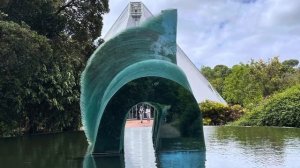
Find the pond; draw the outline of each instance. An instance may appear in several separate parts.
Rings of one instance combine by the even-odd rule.
[[[123,167],[130,168],[141,167],[150,168],[159,167],[163,168],[176,167],[196,168],[197,167],[218,168],[222,167],[235,168],[239,168],[243,167],[248,168],[300,168],[300,129],[294,128],[258,127],[225,127],[205,126],[204,131],[205,135],[206,151],[202,152],[193,150],[180,150],[180,144],[185,143],[194,144],[193,140],[189,139],[178,139],[169,143],[173,150],[165,150],[156,154],[153,148],[151,138],[151,127],[146,127],[126,128],[125,133],[125,152],[124,156],[109,156],[93,157],[85,154],[88,146],[85,136],[83,132],[76,132],[41,135],[29,136],[13,138],[4,138],[0,139],[0,168],[17,168],[21,167],[28,168],[55,168],[59,167],[86,168],[97,168],[95,167],[116,168]]]

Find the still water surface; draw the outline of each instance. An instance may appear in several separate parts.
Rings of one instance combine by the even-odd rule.
[[[151,127],[141,127],[137,128],[126,128],[125,135],[125,156],[93,157],[85,154],[88,146],[83,132],[64,133],[45,135],[39,135],[27,137],[9,138],[4,138],[0,139],[0,168],[53,168],[67,167],[78,168],[117,168],[121,167],[132,168],[156,168],[154,167],[168,168],[172,167],[177,168],[195,168],[199,167],[216,168],[239,168],[243,167],[248,168],[300,168],[300,129],[290,128],[258,127],[204,127],[206,148],[206,152],[180,150],[172,151],[164,151],[155,155],[151,140]],[[182,139],[177,142],[179,143],[186,140]]]

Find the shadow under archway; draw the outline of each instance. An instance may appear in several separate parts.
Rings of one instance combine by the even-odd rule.
[[[199,138],[199,140],[203,143],[198,146],[194,147],[200,150],[204,148],[204,140],[203,138],[201,114],[197,103],[192,94],[182,86],[173,81],[158,77],[144,77],[131,81],[121,88],[111,99],[105,109],[100,122],[96,142],[94,146],[93,154],[106,153],[122,153],[124,148],[124,129],[128,110],[134,105],[140,102],[150,102],[157,110],[157,115],[155,115],[153,130],[153,141],[156,150],[159,150],[164,141],[162,139],[166,138],[191,137]]]

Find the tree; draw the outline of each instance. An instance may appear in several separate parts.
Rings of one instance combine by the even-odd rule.
[[[63,4],[60,5],[55,14],[58,15],[64,15],[67,19],[67,23],[66,28],[68,35],[72,37],[80,42],[87,42],[91,44],[98,38],[101,33],[101,31],[103,24],[102,22],[103,18],[102,16],[109,11],[108,4],[108,0],[92,0],[88,1],[74,0],[68,1],[63,1]]]
[[[296,84],[297,82],[294,77],[296,70],[291,67],[288,67],[279,61],[278,57],[274,57],[267,62],[262,61],[258,61],[256,62],[252,61],[250,64],[250,72],[252,76],[255,83],[260,83],[261,86],[263,86],[263,93],[264,97],[266,97],[278,91],[284,90],[286,88]]]
[[[214,70],[214,74],[215,78],[216,79],[212,80],[212,84],[221,95],[223,92],[225,78],[231,73],[231,71],[227,66],[223,65],[216,65],[213,70]]]
[[[2,128],[7,128],[5,132],[8,134],[16,134],[17,127],[30,132],[42,131],[46,132],[57,131],[68,129],[78,129],[80,125],[80,110],[79,106],[80,84],[80,75],[87,59],[97,46],[96,40],[101,34],[103,14],[109,11],[108,4],[108,0],[93,0],[89,1],[69,0],[5,0],[0,2],[0,18],[1,22],[0,29],[0,54],[1,60],[6,60],[0,63],[1,67],[0,96],[0,133]],[[7,119],[5,123],[3,119]]]
[[[230,74],[231,70],[227,66],[223,65],[217,65],[212,69],[209,67],[202,67],[201,70],[202,74],[206,77],[217,91],[222,95],[224,83],[225,78]]]
[[[0,20],[4,19],[4,18],[8,16],[0,10]]]
[[[262,91],[262,86],[258,83],[254,82],[254,80],[250,73],[250,67],[247,65],[240,64],[242,65],[237,65],[233,66],[232,71],[232,73],[225,79],[223,96],[225,97],[226,101],[233,104],[248,105],[251,103],[256,103],[260,100],[261,100],[263,96]]]
[[[10,0],[1,0],[0,3],[0,8],[6,6],[9,1]]]
[[[227,66],[223,65],[216,65],[214,68],[215,76],[223,78],[227,77],[228,75],[231,71]]]
[[[14,134],[18,134],[17,130],[22,128],[32,133],[39,131],[57,131],[67,129],[76,129],[80,126],[79,93],[78,86],[76,80],[77,73],[75,60],[70,57],[61,56],[59,51],[54,51],[49,41],[46,37],[39,35],[35,32],[30,30],[28,26],[24,25],[19,25],[12,22],[0,21],[0,60],[1,58],[0,67],[0,119],[3,132],[8,135]]]
[[[283,61],[283,63],[282,64],[286,66],[292,67],[296,67],[299,63],[299,61],[295,59],[292,59],[288,60]]]
[[[203,75],[210,81],[213,81],[211,80],[215,79],[215,77],[213,69],[211,67],[203,66],[200,70]]]
[[[53,1],[47,0],[43,1],[39,0],[11,0],[1,9],[4,13],[8,14],[7,20],[15,22],[20,24],[23,22],[30,26],[31,29],[37,31],[39,34],[44,35],[49,38],[53,38],[58,36],[65,28],[65,24],[66,20],[64,16],[55,15],[56,8],[54,5]]]
[[[56,1],[48,0],[10,0],[7,4],[0,7],[0,10],[3,10],[8,15],[7,20],[13,21],[19,24],[23,22],[30,26],[32,30],[37,31],[39,34],[44,35],[52,40],[60,41],[65,40],[65,41],[70,39],[80,44],[81,53],[83,53],[87,59],[96,48],[95,44],[99,44],[94,41],[100,37],[103,24],[102,22],[103,18],[103,14],[109,12],[108,0],[92,0],[88,1],[74,0],[54,0]]]
[[[29,90],[25,89],[27,85],[32,83],[31,77],[35,76],[41,70],[41,66],[37,66],[38,59],[41,58],[47,58],[47,59],[51,57],[52,50],[46,38],[44,38],[31,31],[25,26],[20,26],[11,22],[6,22],[0,21],[0,48],[1,46],[0,53],[1,60],[0,69],[1,69],[0,74],[1,79],[0,82],[1,93],[0,98],[1,102],[0,107],[2,117],[0,121],[4,122],[3,125],[8,128],[10,128],[10,131],[17,128],[18,124],[17,124],[24,114],[25,110],[24,105],[24,100],[27,95],[31,94]],[[35,98],[36,94],[32,95],[32,97]]]

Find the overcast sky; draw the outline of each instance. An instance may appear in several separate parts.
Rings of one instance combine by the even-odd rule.
[[[174,8],[178,9],[178,19],[177,42],[197,67],[206,66],[214,66],[220,64],[231,66],[240,62],[247,63],[252,59],[258,60],[259,59],[267,60],[275,56],[279,56],[280,60],[293,59],[300,59],[300,0],[141,0],[154,15],[159,14],[162,9]],[[104,16],[104,26],[102,36],[106,33],[129,2],[129,0],[110,0],[110,13]]]

